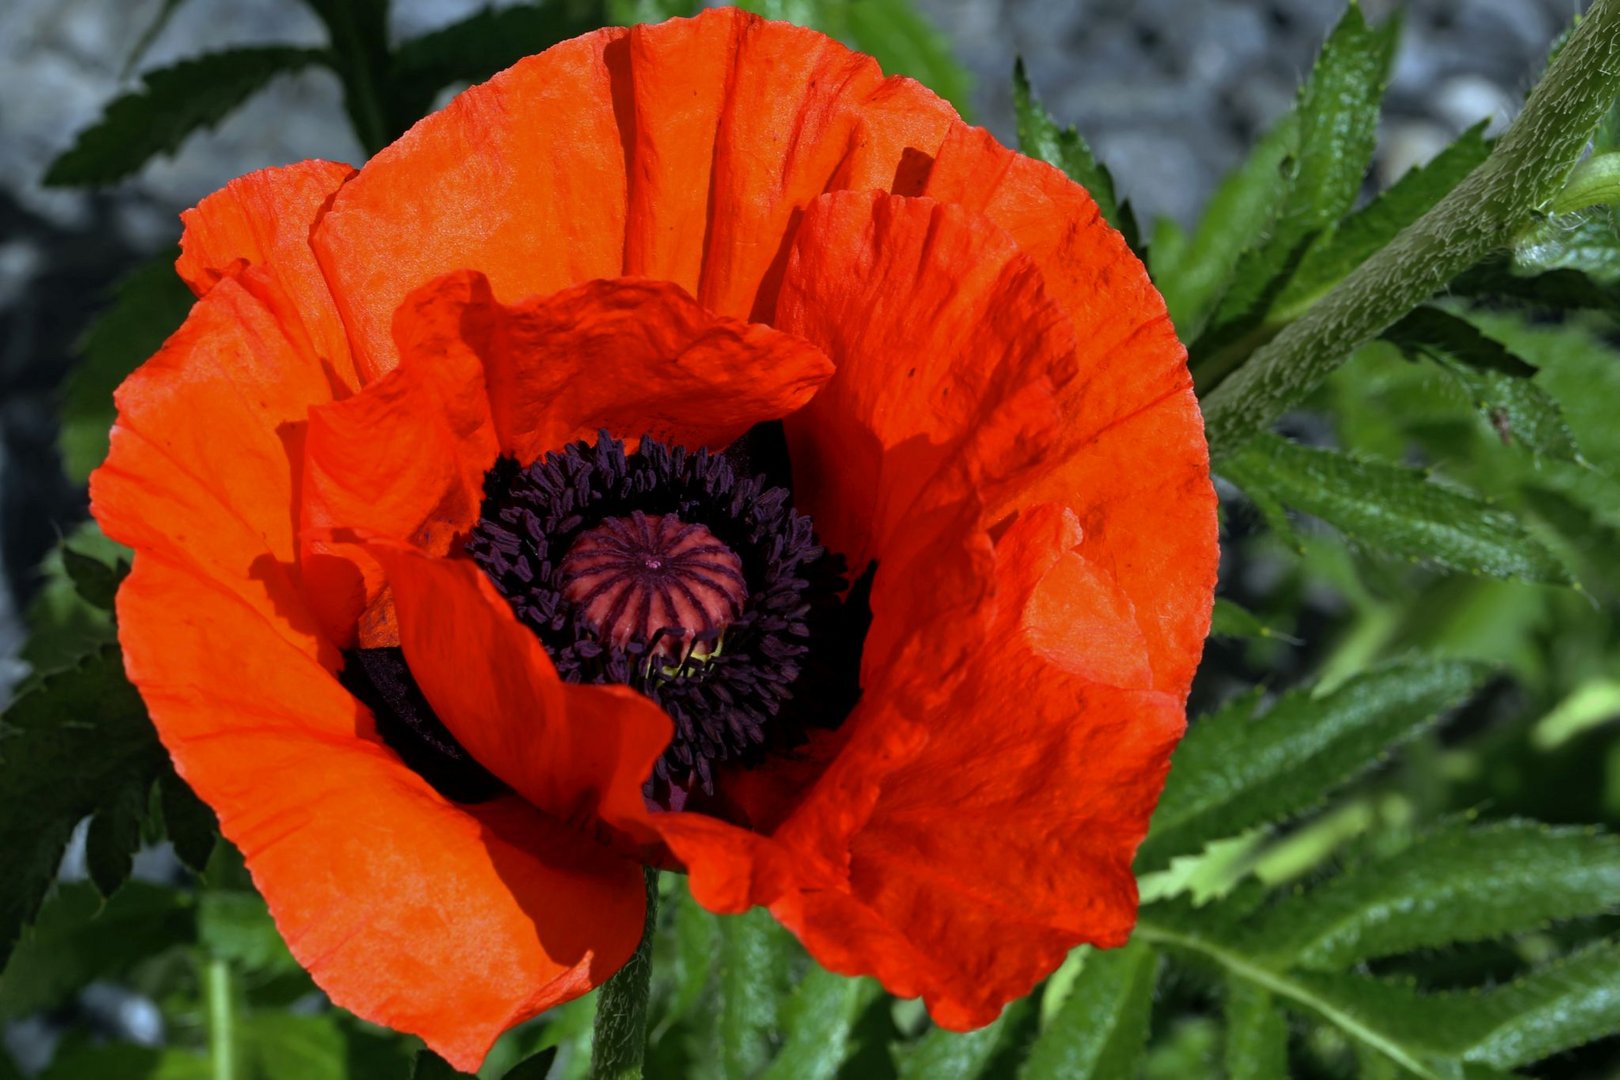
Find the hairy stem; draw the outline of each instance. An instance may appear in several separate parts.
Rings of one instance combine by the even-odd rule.
[[[1620,0],[1595,0],[1508,132],[1501,139],[1489,158],[1425,215],[1370,258],[1297,321],[1285,328],[1209,394],[1202,404],[1213,457],[1234,452],[1312,390],[1352,352],[1444,287],[1453,277],[1507,244],[1535,213],[1548,207],[1565,183],[1597,124],[1620,94]]]
[[[591,1075],[594,1080],[640,1080],[647,1041],[647,1007],[650,985],[652,944],[658,909],[658,870],[644,867],[646,894],[646,918],[640,944],[628,962],[600,988],[593,1034]]]

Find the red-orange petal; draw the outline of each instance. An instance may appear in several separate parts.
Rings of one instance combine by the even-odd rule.
[[[458,97],[378,154],[340,191],[314,233],[313,243],[347,325],[361,377],[370,381],[398,363],[391,328],[395,311],[412,291],[447,272],[470,267],[485,273],[499,296],[508,300],[550,293],[580,281],[619,275],[623,264],[626,195],[625,164],[607,53],[628,32],[615,27],[566,42],[527,59]]]
[[[311,407],[331,399],[334,390],[320,366],[299,350],[296,337],[257,296],[274,287],[261,268],[251,267],[217,283],[194,307],[185,323],[157,354],[127,379],[114,395],[119,409],[108,459],[91,477],[92,510],[108,535],[141,551],[158,551],[245,600],[281,629],[309,618],[301,597],[302,577],[295,557],[296,492],[304,451],[306,417]],[[335,653],[328,645],[309,638],[307,646],[332,662]]]
[[[313,160],[282,167],[260,170],[234,180],[181,215],[184,227],[176,269],[198,297],[205,295],[218,281],[248,266],[260,267],[278,289],[261,299],[281,305],[278,312],[287,328],[301,328],[307,339],[306,351],[331,369],[333,381],[351,389],[357,384],[345,329],[324,276],[308,243],[314,224],[336,192],[356,171],[349,165]]]
[[[449,271],[471,267],[486,273],[497,297],[508,303],[595,278],[650,276],[676,283],[717,314],[766,322],[797,215],[815,196],[839,188],[917,191],[955,115],[949,106],[910,79],[884,78],[875,62],[817,33],[728,8],[654,26],[599,31],[552,48],[467,91],[380,153],[339,193],[316,229],[313,243],[349,326],[358,368],[367,380],[392,368],[398,359],[388,328],[394,312],[410,291]]]
[[[653,840],[641,787],[672,736],[672,722],[650,699],[623,686],[564,684],[535,634],[520,622],[487,577],[470,561],[429,557],[405,545],[375,544],[369,549],[385,566],[398,615],[401,643],[411,671],[438,716],[473,757],[549,817],[588,833],[601,820],[642,842]]]
[[[141,550],[117,600],[127,668],[182,776],[218,813],[223,833],[240,848],[290,950],[335,1003],[368,1020],[418,1035],[460,1069],[474,1070],[501,1031],[598,985],[632,954],[640,934],[645,902],[640,869],[511,797],[472,808],[447,802],[370,735],[372,719],[325,667],[279,634],[247,603],[159,553]]]
[[[898,992],[922,994],[937,1022],[960,1030],[992,1021],[1006,1002],[1026,994],[1077,944],[1121,945],[1135,921],[1136,891],[1131,865],[1184,723],[1179,695],[1105,684],[1098,676],[1124,675],[1129,685],[1145,673],[1082,660],[1074,671],[1065,662],[1116,631],[1110,611],[1072,607],[1074,578],[1095,576],[1073,548],[1079,530],[1067,510],[1049,505],[1026,510],[996,545],[995,615],[949,704],[929,715],[927,742],[914,757],[886,774],[880,798],[853,842],[847,893],[810,896],[795,927],[813,953],[838,970],[873,972]]]
[[[1089,195],[1054,168],[1013,153],[979,130],[958,125],[944,141],[927,181],[928,195],[976,209],[1004,229],[1040,267],[1049,293],[1072,318],[1081,348],[1077,375],[1061,390],[1062,440],[1049,451],[1044,475],[1022,490],[1008,492],[990,510],[994,517],[1054,500],[1072,509],[1081,520],[1087,557],[1113,576],[1138,613],[1159,689],[1186,694],[1206,636],[1217,558],[1215,506],[1200,415],[1180,342],[1139,260],[1100,215]]]
[[[677,285],[638,278],[588,282],[509,307],[501,307],[486,295],[468,308],[452,297],[447,307],[462,310],[461,323],[488,318],[495,328],[481,344],[491,407],[502,450],[525,463],[580,438],[593,439],[600,428],[632,440],[648,433],[669,444],[720,449],[760,422],[779,418],[801,407],[833,373],[832,362],[808,343],[772,328],[706,312]],[[425,299],[418,310],[446,311]],[[402,339],[401,348],[407,362],[415,350]]]
[[[1040,272],[1004,232],[982,217],[928,199],[839,191],[811,204],[798,231],[779,298],[775,323],[823,348],[837,366],[837,375],[788,425],[797,504],[811,514],[823,539],[858,567],[878,556],[905,531],[916,532],[925,509],[917,505],[925,490],[955,471],[961,485],[932,499],[930,506],[972,499],[992,500],[997,490],[1035,462],[1051,431],[1055,390],[1073,377],[1076,346],[1070,322],[1045,292]]]

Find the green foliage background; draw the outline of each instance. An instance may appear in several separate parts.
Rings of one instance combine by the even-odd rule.
[[[1432,1080],[1620,1076],[1620,675],[1620,356],[1614,323],[1620,276],[1620,121],[1613,115],[1592,134],[1592,154],[1511,237],[1356,351],[1272,432],[1255,432],[1217,463],[1227,565],[1193,721],[1137,864],[1145,903],[1133,943],[1108,954],[1083,950],[987,1029],[961,1036],[932,1028],[919,1005],[821,970],[762,912],[719,920],[697,908],[676,876],[662,877],[646,1067],[650,1077],[821,1078],[1423,1077]],[[417,1044],[327,1007],[282,944],[238,857],[169,766],[121,669],[110,606],[125,554],[85,525],[46,564],[26,658],[36,670],[0,723],[0,1019],[66,1014],[93,980],[116,980],[158,1002],[168,1039],[160,1048],[101,1042],[74,1030],[45,1074],[51,1080],[441,1077],[457,1075]],[[1396,237],[1413,229],[1493,153],[1479,128],[1383,193],[1365,187],[1399,26],[1373,26],[1351,5],[1286,115],[1221,185],[1196,229],[1138,222],[1080,136],[1045,114],[1021,67],[1013,75],[1021,147],[1079,179],[1145,258],[1189,349],[1199,390],[1210,393],[1314,310]],[[278,75],[314,64],[336,75],[361,143],[374,150],[405,129],[447,85],[477,80],[562,38],[605,24],[692,13],[692,0],[555,0],[506,8],[390,47],[384,0],[305,0],[331,31],[328,48],[259,47],[216,53],[150,72],[50,168],[51,184],[116,182],[223,117]],[[105,453],[113,386],[181,321],[190,302],[164,257],[127,278],[85,339],[63,402],[63,463],[80,480]],[[968,83],[939,36],[902,0],[757,0],[744,6],[827,30],[963,105]],[[512,1080],[589,1075],[594,994],[509,1033],[482,1072]],[[189,871],[173,883],[128,880],[134,850],[167,838]],[[71,832],[86,817],[86,880],[54,880]],[[0,1050],[0,1080],[17,1074]]]

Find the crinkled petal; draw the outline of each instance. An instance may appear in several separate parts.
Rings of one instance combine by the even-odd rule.
[[[875,62],[817,33],[728,8],[654,26],[603,30],[554,47],[465,92],[375,157],[337,196],[316,229],[314,244],[348,326],[358,369],[367,380],[392,368],[399,360],[389,330],[394,311],[411,291],[447,272],[472,267],[488,275],[496,296],[509,303],[596,278],[646,276],[674,282],[718,314],[767,322],[798,213],[822,192],[843,188],[918,192],[937,149],[956,118],[950,107],[911,79],[884,78]]]
[[[511,797],[471,808],[444,800],[371,735],[372,718],[339,684],[328,669],[271,627],[250,604],[162,554],[141,549],[117,602],[126,664],[181,775],[219,815],[222,832],[240,848],[290,950],[335,1003],[370,1021],[418,1035],[460,1069],[474,1070],[501,1031],[598,985],[632,954],[640,935],[645,906],[640,868]]]
[[[986,500],[1035,462],[1052,424],[1054,391],[1073,377],[1076,345],[1069,319],[1045,293],[1040,272],[1004,232],[982,217],[932,200],[869,193],[841,192],[824,196],[808,207],[796,239],[779,299],[775,323],[819,346],[837,364],[837,375],[788,425],[797,504],[812,515],[824,540],[859,569],[870,559],[893,561],[888,549],[918,531],[918,514],[975,499]],[[970,487],[936,490],[955,469]],[[936,487],[924,508],[917,503],[928,488]]]
[[[195,306],[180,330],[115,392],[118,411],[108,459],[91,477],[92,510],[108,535],[140,551],[158,551],[239,596],[303,647],[335,665],[335,651],[317,636],[303,599],[295,543],[298,494],[309,408],[332,399],[334,390],[320,365],[298,349],[297,338],[258,297],[276,287],[261,268],[251,267],[217,283]]]
[[[356,173],[351,166],[315,160],[257,171],[234,180],[182,215],[184,227],[176,270],[200,298],[222,279],[248,266],[260,267],[277,288],[272,296],[284,302],[280,314],[285,327],[302,329],[308,352],[330,368],[333,381],[351,389],[358,385],[346,333],[330,290],[308,241],[316,221],[342,184]]]
[[[1100,215],[1091,197],[1057,170],[1007,150],[982,131],[959,124],[945,140],[927,180],[927,195],[978,210],[1005,230],[1041,269],[1049,293],[1073,319],[1080,348],[1077,376],[1061,390],[1062,440],[1049,452],[1043,475],[1024,489],[1007,492],[991,510],[994,517],[1044,502],[1059,502],[1076,512],[1084,531],[1082,546],[1091,562],[1113,576],[1137,612],[1159,689],[1186,694],[1207,632],[1217,558],[1215,502],[1201,420],[1186,362],[1162,301],[1122,237]]]
[[[853,841],[847,888],[813,895],[783,916],[817,957],[837,971],[875,974],[897,993],[923,995],[936,1022],[964,1030],[991,1022],[1006,1002],[1027,994],[1078,943],[1120,946],[1134,923],[1137,899],[1131,866],[1184,724],[1180,695],[1108,684],[1097,677],[1120,675],[1137,684],[1146,673],[1085,656],[1096,641],[1107,652],[1118,629],[1109,602],[1089,611],[1071,608],[1077,579],[1087,581],[1078,598],[1088,599],[1096,573],[1074,547],[1080,530],[1062,507],[1044,506],[1025,511],[996,545],[996,616],[947,707],[930,712],[926,745],[885,776],[880,798]]]
[[[652,839],[642,787],[672,734],[672,722],[650,699],[624,686],[563,684],[539,639],[516,618],[507,602],[472,561],[429,557],[405,545],[374,544],[370,549],[387,569],[399,622],[401,645],[412,673],[436,713],[468,753],[549,817],[588,832],[601,820],[643,842]]]
[[[432,305],[424,318],[409,304],[400,314],[418,361],[402,365],[368,385],[363,392],[312,411],[303,497],[301,548],[312,601],[329,633],[343,645],[390,646],[398,641],[379,563],[359,543],[374,537],[407,540],[435,555],[445,555],[478,518],[484,475],[499,453],[481,362],[466,340],[486,331],[473,318]],[[480,279],[458,275],[446,287],[481,288]],[[357,619],[367,618],[357,637]]]

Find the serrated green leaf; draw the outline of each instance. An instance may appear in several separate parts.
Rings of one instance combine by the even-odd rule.
[[[1491,145],[1484,137],[1484,121],[1466,132],[1423,167],[1414,168],[1373,201],[1326,232],[1311,246],[1276,303],[1283,310],[1307,306],[1424,214],[1488,157]]]
[[[1091,951],[1071,991],[1056,1015],[1035,1040],[1020,1076],[1025,1080],[1101,1080],[1134,1075],[1144,1052],[1159,961],[1158,952],[1142,942],[1133,942],[1120,949]]]
[[[1466,1060],[1504,1069],[1517,1068],[1571,1048],[1620,1032],[1620,942],[1604,941],[1493,990],[1476,995],[1456,995],[1479,1035],[1462,1052]]]
[[[116,630],[111,613],[86,601],[66,569],[63,552],[69,548],[110,565],[128,557],[128,550],[105,537],[93,520],[82,523],[48,554],[35,572],[40,585],[24,616],[29,635],[19,655],[36,673],[19,688],[25,690],[42,677],[70,666],[82,657],[115,640]]]
[[[778,925],[763,908],[755,908],[744,914],[720,919],[717,962],[719,994],[714,1034],[719,1045],[713,1049],[722,1074],[729,1080],[754,1077],[769,1064],[782,1020],[782,1011],[788,991],[789,965],[798,948],[791,934]]]
[[[111,897],[128,878],[132,868],[134,852],[141,846],[142,826],[149,804],[150,785],[144,786],[137,782],[122,784],[105,800],[90,822],[86,837],[85,856],[88,875],[102,897]]]
[[[851,1031],[860,1012],[881,993],[876,983],[869,979],[847,977],[826,971],[818,965],[808,971],[783,1008],[784,1045],[762,1075],[762,1080],[830,1080],[837,1075],[848,1051]]]
[[[196,797],[187,783],[170,768],[159,780],[160,805],[166,833],[180,861],[194,873],[201,874],[209,861],[219,837],[218,822],[213,810]]]
[[[1480,826],[1453,823],[1426,835],[1398,854],[1362,865],[1288,899],[1265,914],[1254,926],[1254,940],[1262,951],[1300,966],[1329,970],[1414,949],[1479,940],[1536,929],[1554,921],[1604,913],[1620,905],[1620,840],[1583,829],[1557,829],[1520,820]]]
[[[1510,514],[1472,494],[1432,482],[1423,471],[1300,445],[1271,434],[1261,434],[1222,465],[1222,473],[1247,492],[1258,491],[1324,521],[1366,549],[1449,570],[1552,584],[1574,583],[1567,567]]]
[[[1409,355],[1428,357],[1449,373],[1469,396],[1474,405],[1507,444],[1520,446],[1533,455],[1580,463],[1580,451],[1557,402],[1532,380],[1537,370],[1465,320],[1433,307],[1420,307],[1387,330],[1383,336]]]
[[[1107,221],[1123,232],[1127,223],[1132,226],[1127,238],[1133,248],[1137,247],[1134,222],[1127,222],[1120,207],[1111,173],[1095,157],[1087,143],[1074,127],[1060,128],[1033,93],[1022,59],[1015,63],[1013,79],[1013,97],[1019,147],[1023,153],[1056,167],[1089,192]]]
[[[1238,167],[1227,175],[1213,194],[1182,254],[1172,261],[1159,253],[1157,241],[1151,252],[1155,282],[1163,293],[1178,333],[1188,341],[1199,335],[1214,303],[1228,290],[1241,256],[1262,245],[1271,228],[1290,181],[1283,168],[1296,152],[1299,135],[1297,113],[1289,112],[1271,128]]]
[[[456,83],[480,83],[525,57],[539,53],[550,46],[596,28],[596,13],[568,0],[543,0],[500,8],[487,7],[462,20],[400,44],[393,56],[392,81],[403,123],[427,113],[439,91]]]
[[[1287,1025],[1271,994],[1242,979],[1227,977],[1225,1003],[1226,1030],[1225,1065],[1228,1080],[1286,1080],[1288,1075],[1287,1052]]]
[[[1276,824],[1321,803],[1334,788],[1366,770],[1385,749],[1410,739],[1447,710],[1461,704],[1482,682],[1486,671],[1481,666],[1447,660],[1396,664],[1352,679],[1331,693],[1317,699],[1302,690],[1287,694],[1262,715],[1251,719],[1252,699],[1241,699],[1234,706],[1194,723],[1173,757],[1170,775],[1137,862],[1138,874],[1161,868],[1175,855],[1195,853],[1207,843],[1261,825]]]
[[[1515,272],[1511,258],[1503,257],[1485,261],[1455,278],[1447,290],[1452,296],[1488,301],[1499,306],[1504,299],[1539,308],[1563,311],[1620,309],[1620,289],[1597,281],[1579,270],[1567,269],[1522,273]]]
[[[975,1080],[986,1075],[992,1064],[1005,1049],[1005,1044],[1010,1035],[1020,1029],[1033,1012],[1032,998],[1027,997],[1010,1002],[995,1021],[974,1031],[959,1033],[934,1026],[913,1042],[895,1045],[891,1048],[899,1080]]]
[[[1620,284],[1620,221],[1614,208],[1601,208],[1585,212],[1552,216],[1531,227],[1515,239],[1513,246],[1513,269],[1520,274],[1532,274],[1558,270],[1577,271],[1604,285]]]
[[[1233,361],[1217,359],[1260,330],[1267,314],[1294,275],[1317,236],[1335,225],[1355,204],[1376,145],[1379,112],[1398,36],[1398,19],[1392,17],[1376,28],[1368,26],[1358,5],[1352,4],[1325,42],[1311,74],[1301,91],[1297,106],[1298,140],[1293,169],[1266,244],[1240,260],[1231,289],[1224,295],[1206,333],[1195,342],[1194,357],[1202,375],[1213,367],[1225,367]]]
[[[173,269],[175,251],[145,262],[118,282],[109,305],[103,309],[77,344],[79,362],[63,383],[60,444],[64,470],[73,481],[83,483],[107,455],[110,429],[117,416],[112,392],[133,370],[150,357],[183,322],[195,299]]]
[[[0,962],[9,954],[21,929],[37,911],[77,821],[116,804],[130,785],[145,794],[167,760],[136,691],[124,677],[121,652],[111,645],[86,659],[79,667],[39,681],[0,716]]]
[[[48,186],[92,186],[109,184],[132,174],[157,155],[175,152],[189,135],[217,124],[276,77],[298,71],[325,58],[321,50],[281,46],[256,46],[230,49],[195,57],[142,75],[142,88],[112,101],[95,124],[79,133],[73,146],[52,163],[42,181]]]
[[[0,975],[0,1018],[13,1019],[59,1007],[93,980],[119,978],[139,962],[169,947],[190,942],[194,935],[194,911],[184,896],[176,891],[138,881],[130,883],[106,901],[89,882],[62,883],[44,904],[35,923],[23,936]]]

